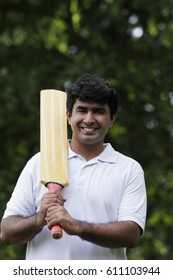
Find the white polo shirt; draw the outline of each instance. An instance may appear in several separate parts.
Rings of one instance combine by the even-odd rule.
[[[146,194],[143,170],[138,162],[114,150],[110,144],[105,144],[105,149],[99,156],[89,161],[87,161],[79,155],[75,154],[69,147],[69,185],[62,190],[62,195],[66,198],[65,207],[75,219],[84,220],[92,223],[107,223],[115,221],[123,221],[130,220],[136,222],[144,231],[146,212]],[[76,236],[69,236],[64,231],[62,239],[56,240],[53,239],[50,232],[46,226],[27,244],[26,259],[46,259],[59,259],[80,260],[84,259],[88,260],[95,259],[118,259],[116,260],[126,259],[126,248],[112,249],[102,247],[83,240]],[[40,154],[38,153],[28,161],[19,178],[11,198],[7,205],[7,208],[4,214],[4,218],[11,215],[20,215],[26,217],[30,216],[39,211],[41,197],[49,190],[40,183]]]

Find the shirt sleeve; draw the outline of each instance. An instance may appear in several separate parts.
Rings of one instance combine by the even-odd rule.
[[[12,215],[18,215],[23,217],[27,217],[33,215],[36,211],[35,201],[34,196],[34,185],[33,178],[31,170],[31,161],[32,163],[31,159],[26,165],[20,175],[11,197],[7,205],[3,218],[5,218]]]
[[[136,222],[141,228],[144,232],[144,230],[146,219],[146,211],[147,205],[146,190],[144,177],[144,173],[142,169],[138,163],[134,161],[133,165],[132,163],[131,171],[129,175],[128,181],[124,189],[123,195],[122,196],[118,213],[118,220],[121,221],[125,221],[130,220]]]

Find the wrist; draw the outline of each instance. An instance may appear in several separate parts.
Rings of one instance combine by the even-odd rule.
[[[38,212],[37,214],[34,215],[35,219],[35,228],[37,232],[38,230],[38,232],[42,230],[42,229],[46,223],[46,220],[44,224],[43,223],[39,216]]]
[[[91,224],[85,221],[77,221],[78,226],[77,229],[78,233],[77,235],[81,238],[83,239],[88,232],[90,232]]]

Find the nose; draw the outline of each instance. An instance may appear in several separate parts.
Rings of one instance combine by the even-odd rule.
[[[90,124],[94,123],[94,116],[92,112],[88,111],[85,115],[84,122],[89,125],[92,125]]]

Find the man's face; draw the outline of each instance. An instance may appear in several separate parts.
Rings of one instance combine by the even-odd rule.
[[[110,110],[108,104],[104,104],[102,105],[98,103],[80,101],[77,99],[73,107],[72,113],[71,116],[67,113],[68,121],[71,127],[74,136],[71,138],[81,144],[97,145],[103,142],[105,136],[115,120],[115,115],[112,120],[110,117]]]

